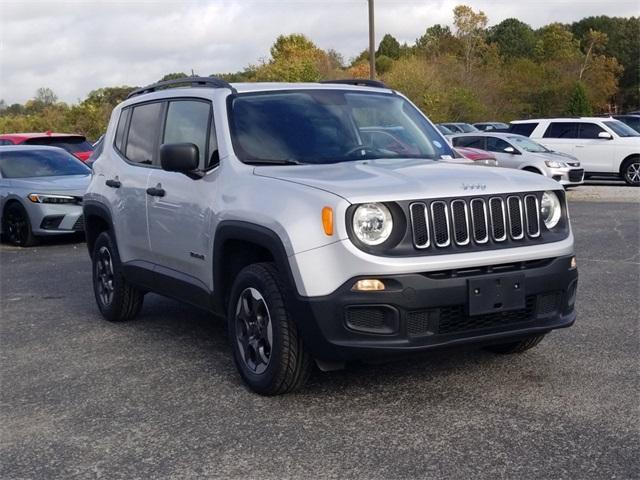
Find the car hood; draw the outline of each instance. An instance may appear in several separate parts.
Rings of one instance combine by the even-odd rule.
[[[617,145],[633,147],[640,147],[640,136],[637,136],[633,137],[618,137],[614,139],[615,144]]]
[[[577,162],[579,161],[575,156],[568,154],[560,152],[554,151],[544,152],[529,153],[528,155],[532,158],[543,160],[550,160],[566,162]]]
[[[459,165],[437,161],[395,158],[361,161],[356,161],[325,165],[267,166],[262,166],[254,168],[254,174],[313,187],[338,195],[353,203],[359,203],[373,201],[398,201],[425,198],[431,198],[558,189],[560,185],[542,175],[533,175],[529,172],[493,167],[477,168],[467,165]]]
[[[86,175],[77,175],[55,176],[41,177],[19,178],[11,179],[12,185],[16,188],[28,190],[32,193],[47,193],[51,194],[62,193],[77,196],[83,196],[87,189],[92,176],[88,174]]]

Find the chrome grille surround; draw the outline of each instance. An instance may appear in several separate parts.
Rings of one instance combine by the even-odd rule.
[[[532,242],[538,243],[542,241],[543,227],[539,213],[540,199],[537,191],[511,194],[452,198],[414,201],[407,205],[409,216],[409,240],[413,248],[426,252],[446,253],[446,248],[465,250],[472,247],[492,249],[523,245]],[[545,239],[550,236],[549,241],[558,233],[545,231]]]
[[[451,232],[449,213],[446,202],[438,200],[431,202],[430,208],[433,227],[434,244],[438,247],[442,248],[447,247],[451,244],[450,232]],[[442,216],[444,216],[445,225],[442,225]]]

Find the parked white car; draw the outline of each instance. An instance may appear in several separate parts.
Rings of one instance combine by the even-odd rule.
[[[453,146],[457,149],[463,147],[481,149],[492,153],[496,157],[497,166],[501,167],[518,169],[544,175],[557,181],[564,186],[574,186],[583,183],[584,171],[577,159],[570,155],[553,151],[538,143],[524,136],[510,133],[492,132],[478,132],[480,133],[457,134],[450,137]]]
[[[611,118],[582,117],[580,118],[561,118],[524,120],[511,122],[510,132],[527,136],[538,141],[550,149],[572,155],[579,159],[586,173],[585,177],[594,176],[613,176],[623,178],[628,185],[640,186],[640,134],[622,122]]]

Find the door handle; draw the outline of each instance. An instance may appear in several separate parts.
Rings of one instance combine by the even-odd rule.
[[[105,181],[105,183],[108,187],[115,188],[120,188],[121,186],[121,182],[118,180],[113,179],[109,179]]]
[[[151,188],[147,188],[146,193],[151,196],[163,197],[166,193],[164,189],[157,187],[149,187]]]

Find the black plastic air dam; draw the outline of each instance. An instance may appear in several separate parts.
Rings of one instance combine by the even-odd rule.
[[[444,272],[371,277],[377,278],[392,286],[390,290],[374,292],[355,292],[351,290],[354,283],[362,277],[350,279],[331,295],[320,297],[289,296],[289,306],[298,324],[306,345],[312,355],[322,359],[343,361],[422,351],[434,348],[471,343],[488,343],[505,338],[522,336],[568,327],[575,321],[576,315],[573,305],[568,305],[578,274],[577,269],[570,269],[571,255],[538,262],[526,262],[514,265],[515,270],[496,267],[490,274],[483,269],[470,269],[461,274]],[[523,294],[527,302],[520,308],[497,312],[488,317],[469,316],[469,279],[476,281],[485,277],[496,276],[496,271],[507,276],[515,273],[524,275]],[[345,320],[345,309],[361,305],[385,305],[397,310],[399,314],[399,326],[395,333],[387,334],[358,332],[347,326]],[[424,333],[417,335],[408,329],[408,316],[421,312],[433,312],[437,310],[434,323],[428,318]],[[461,326],[445,328],[443,319],[447,316],[449,324],[454,313],[459,322],[466,322]]]

